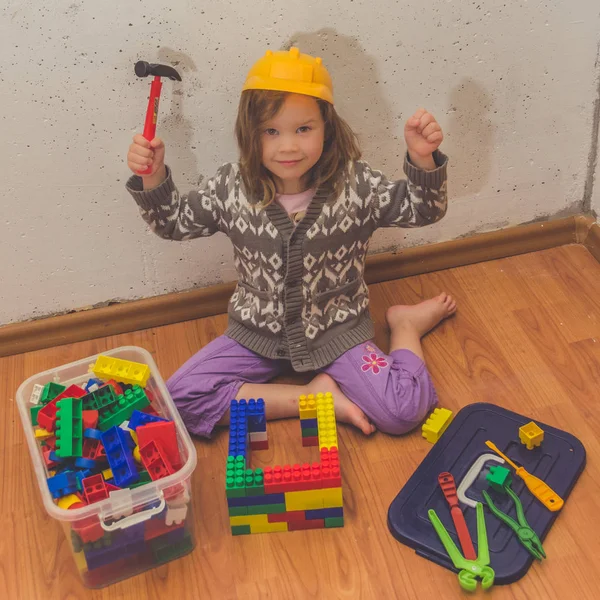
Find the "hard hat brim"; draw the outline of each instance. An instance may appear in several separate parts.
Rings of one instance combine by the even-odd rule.
[[[250,90],[254,89],[259,90],[266,90],[294,93],[316,97],[334,105],[333,96],[330,90],[327,86],[320,84],[280,80],[255,76],[249,77],[244,85],[242,91]]]

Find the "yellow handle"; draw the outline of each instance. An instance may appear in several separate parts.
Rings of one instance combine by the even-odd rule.
[[[487,446],[502,457],[515,469],[516,473],[525,483],[527,487],[536,498],[549,510],[553,512],[560,510],[564,504],[564,500],[559,496],[543,481],[537,477],[531,474],[523,467],[519,467],[498,449],[490,440],[485,442]]]

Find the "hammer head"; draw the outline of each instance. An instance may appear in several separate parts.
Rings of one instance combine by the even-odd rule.
[[[138,77],[146,77],[150,75],[162,77],[167,77],[172,80],[181,81],[181,77],[177,71],[171,66],[159,64],[153,64],[143,61],[138,61],[135,65],[135,72]]]

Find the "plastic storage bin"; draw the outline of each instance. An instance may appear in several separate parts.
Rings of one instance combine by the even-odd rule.
[[[67,509],[59,507],[52,498],[47,482],[49,474],[43,459],[40,442],[36,439],[30,415],[31,398],[35,384],[44,385],[52,381],[63,385],[82,384],[94,376],[89,370],[99,355],[94,356],[32,376],[19,387],[16,398],[35,473],[44,505],[49,515],[61,523],[84,584],[89,587],[102,587],[131,576],[191,552],[195,544],[190,493],[190,482],[197,460],[195,449],[153,360],[147,350],[136,347],[121,347],[102,353],[102,355],[145,364],[150,367],[150,376],[146,384],[152,398],[152,406],[159,415],[174,421],[182,466],[178,471],[164,478],[144,484],[136,488],[112,491],[107,499],[79,508]]]

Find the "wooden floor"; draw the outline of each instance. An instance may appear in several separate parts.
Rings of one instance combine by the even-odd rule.
[[[386,526],[387,507],[431,447],[417,433],[395,438],[379,434],[369,439],[341,425],[340,449],[344,480],[346,524],[344,529],[231,537],[223,491],[227,431],[218,432],[212,441],[196,440],[199,462],[193,478],[193,499],[198,544],[192,555],[97,592],[82,588],[61,528],[43,510],[13,397],[20,382],[34,373],[121,345],[139,345],[151,351],[165,379],[189,356],[225,330],[225,315],[0,359],[0,401],[3,407],[0,440],[2,483],[0,494],[0,598],[14,599],[219,598],[379,598],[452,598],[462,596],[455,575],[421,558],[391,537]],[[583,246],[574,245],[371,286],[371,296],[378,343],[384,351],[389,347],[384,317],[386,307],[394,303],[415,303],[444,289],[458,299],[459,313],[432,332],[423,342],[426,356],[442,405],[455,411],[476,401],[492,402],[575,434],[587,448],[587,466],[544,544],[549,558],[512,586],[497,586],[485,595],[495,598],[591,599],[598,596],[600,585],[600,442],[600,266]],[[255,455],[254,467],[298,459],[296,421],[269,424],[272,449]]]

